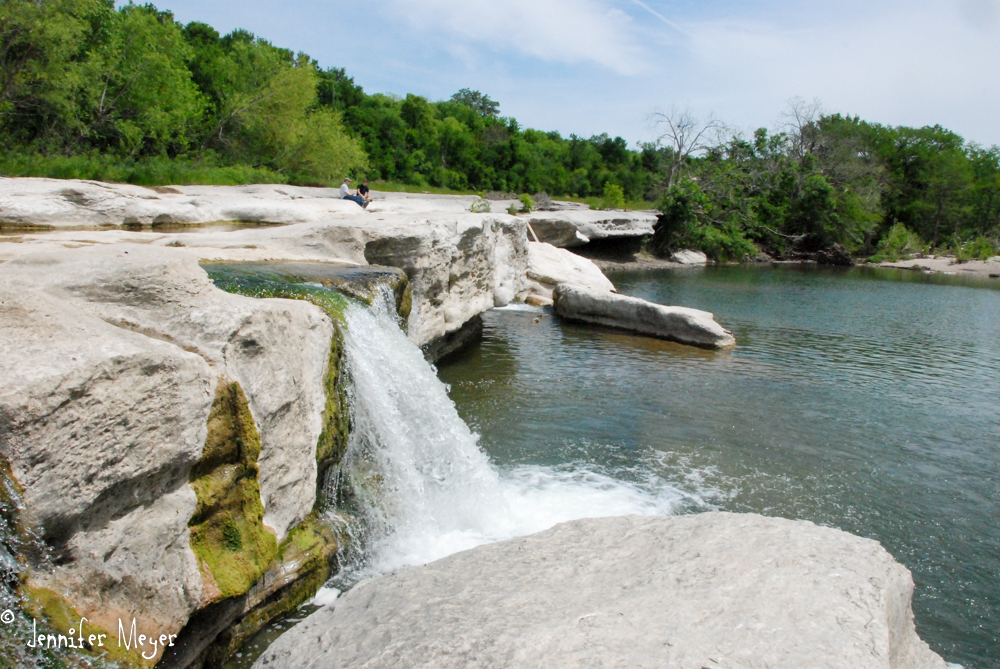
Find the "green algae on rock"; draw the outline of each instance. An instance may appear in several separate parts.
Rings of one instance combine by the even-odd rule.
[[[210,600],[222,599],[246,593],[264,573],[278,550],[276,538],[263,525],[264,510],[260,495],[257,460],[260,453],[260,437],[246,398],[240,385],[220,378],[208,423],[208,433],[202,458],[191,470],[191,484],[198,498],[198,506],[189,523],[191,534],[190,544],[199,562]]]
[[[342,263],[269,261],[260,262],[201,263],[218,287],[226,291],[256,297],[283,297],[291,299],[310,299],[320,294],[317,290],[323,288],[370,305],[374,302],[383,286],[394,292],[396,311],[405,322],[412,308],[412,292],[405,272],[396,268],[373,265],[361,266]],[[335,310],[338,315],[330,314],[335,320],[342,320],[342,310],[346,303]],[[329,305],[317,304],[326,310]]]

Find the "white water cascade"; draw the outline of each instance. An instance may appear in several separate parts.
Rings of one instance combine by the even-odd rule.
[[[337,579],[347,585],[360,578],[434,560],[477,545],[540,531],[562,521],[585,517],[637,514],[671,514],[686,495],[664,483],[640,488],[583,467],[574,469],[524,466],[500,472],[478,446],[478,438],[462,420],[435,371],[401,329],[387,296],[371,308],[351,306],[346,313],[346,367],[351,379],[350,398],[353,427],[342,471],[354,492],[354,512],[362,517],[361,552],[343,565],[347,573]]]

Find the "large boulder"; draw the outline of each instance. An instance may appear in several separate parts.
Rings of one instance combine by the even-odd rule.
[[[911,608],[913,584],[910,574],[876,542],[808,522],[739,514],[708,513],[681,517],[621,517],[572,521],[538,534],[472,549],[432,563],[363,582],[279,638],[254,665],[255,669],[329,669],[353,667],[638,667],[799,669],[806,667],[857,669],[945,669],[945,663],[916,635]]]
[[[564,283],[575,285],[596,292],[611,292],[616,289],[612,283],[592,260],[577,255],[567,250],[545,243],[529,242],[528,255],[527,278],[532,300],[551,305],[553,289],[558,285]]]
[[[705,265],[708,261],[707,255],[699,251],[687,249],[674,252],[670,257],[670,261],[684,265]]]
[[[366,262],[400,268],[407,273],[413,292],[413,304],[408,333],[411,339],[420,346],[427,348],[457,332],[485,311],[508,304],[527,288],[528,242],[524,221],[505,215],[463,214],[459,215],[442,215],[415,221],[411,217],[395,218],[388,216],[362,228],[366,238],[364,255]]]
[[[261,577],[288,532],[311,512],[316,495],[317,450],[326,404],[325,385],[334,325],[320,309],[303,301],[254,299],[221,292],[213,285],[195,257],[181,250],[132,243],[26,254],[0,266],[0,453],[23,491],[27,517],[51,554],[27,566],[26,589],[46,614],[73,611],[106,630],[116,631],[117,620],[137,619],[140,634],[179,633],[195,610],[248,589]],[[216,545],[219,528],[226,529],[226,552]]]
[[[642,334],[713,349],[727,348],[735,345],[735,339],[732,334],[717,323],[711,313],[695,309],[660,305],[637,298],[605,292],[595,292],[570,284],[559,284],[553,292],[555,313],[561,318],[628,330]]]

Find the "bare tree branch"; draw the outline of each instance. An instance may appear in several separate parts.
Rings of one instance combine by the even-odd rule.
[[[679,181],[685,165],[690,157],[718,145],[728,128],[711,114],[706,121],[701,121],[687,108],[682,109],[672,108],[668,113],[657,111],[651,115],[652,122],[663,131],[656,140],[657,144],[668,145],[671,150],[671,156],[667,187],[674,185]]]

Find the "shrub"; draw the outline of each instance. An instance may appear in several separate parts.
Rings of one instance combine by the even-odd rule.
[[[469,210],[473,213],[487,213],[491,212],[491,202],[487,199],[481,198],[472,203]]]
[[[536,204],[529,194],[522,194],[518,199],[522,206],[522,213],[529,213],[533,211]]]
[[[986,260],[998,254],[998,249],[990,240],[980,235],[963,245],[960,241],[955,244],[955,250],[956,260],[963,262],[970,260]]]
[[[605,210],[618,209],[624,209],[625,205],[624,192],[621,186],[609,182],[605,182],[603,196],[601,202],[601,208]]]
[[[510,215],[516,215],[520,212],[516,203],[513,203],[508,207],[507,212]]]
[[[550,211],[555,210],[555,207],[551,197],[545,192],[538,192],[533,197],[535,204],[535,209],[541,211]]]
[[[651,250],[660,257],[669,257],[673,251],[689,248],[702,251],[713,260],[741,260],[746,256],[756,256],[758,252],[756,245],[746,237],[738,222],[724,218],[715,218],[709,214],[713,207],[711,201],[695,182],[685,181],[680,185],[671,187],[661,200],[659,207],[662,214],[654,228],[654,235],[650,243]]]
[[[869,262],[893,262],[911,259],[913,254],[926,252],[927,246],[917,235],[909,230],[901,223],[896,223],[883,238],[874,255],[868,258]]]

